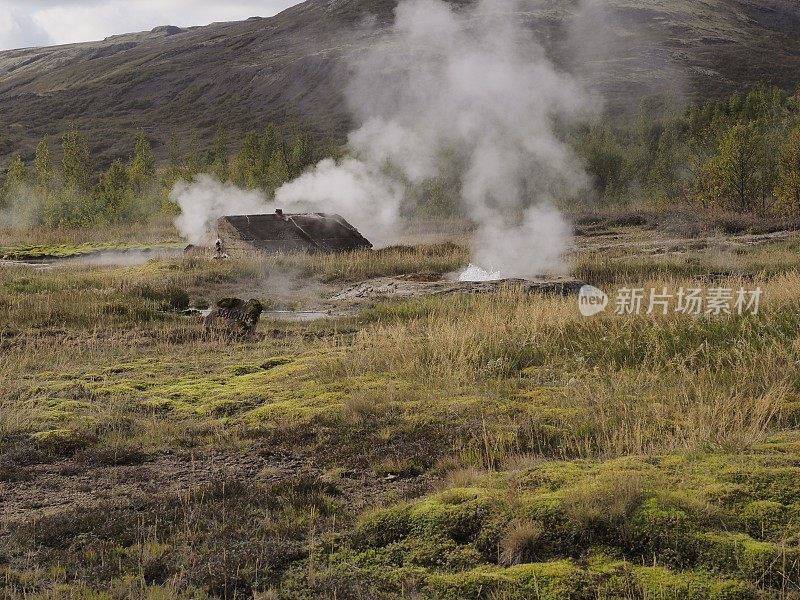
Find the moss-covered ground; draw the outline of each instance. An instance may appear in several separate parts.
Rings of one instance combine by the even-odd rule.
[[[317,575],[318,590],[369,585],[374,594],[401,597],[404,589],[418,589],[425,596],[446,598],[595,598],[740,598],[785,597],[800,584],[800,549],[797,544],[800,514],[796,435],[772,437],[741,455],[703,451],[606,460],[534,461],[495,473],[478,475],[420,501],[404,503],[364,514],[350,534],[325,556],[326,569]],[[308,582],[299,567],[292,574],[299,577],[298,594]]]
[[[453,296],[377,303],[345,316],[308,323],[263,319],[253,339],[230,339],[205,332],[201,319],[181,312],[229,295],[231,289],[257,290],[266,307],[285,301],[285,287],[307,286],[320,296],[358,277],[454,270],[469,254],[457,245],[389,249],[377,255],[330,256],[318,263],[305,255],[223,262],[186,259],[152,261],[140,266],[74,266],[43,271],[18,267],[0,269],[0,501],[10,508],[0,510],[0,598],[195,598],[788,599],[800,597],[800,266],[791,238],[760,245],[643,257],[637,248],[578,251],[572,258],[575,273],[612,294],[620,287],[762,287],[764,294],[759,315],[580,317],[575,299],[526,296],[512,289],[493,296]],[[184,484],[183,470],[153,474],[153,465],[202,465],[213,459],[249,465],[254,457],[271,466],[250,477],[208,476],[203,484]]]

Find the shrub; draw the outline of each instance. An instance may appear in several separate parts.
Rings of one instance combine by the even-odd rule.
[[[545,531],[541,524],[531,521],[516,521],[509,525],[500,541],[500,561],[502,565],[509,566],[529,562],[533,562],[542,555],[541,547]]]

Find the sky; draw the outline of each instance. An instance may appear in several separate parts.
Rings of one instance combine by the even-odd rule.
[[[299,0],[49,0],[0,0],[0,50],[98,40],[117,34],[149,30],[160,25],[174,25],[181,26],[206,25],[212,22],[242,20],[254,16],[271,16],[292,5],[298,4]]]

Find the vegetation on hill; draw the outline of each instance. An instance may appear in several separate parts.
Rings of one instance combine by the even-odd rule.
[[[644,203],[654,207],[662,207],[686,204],[702,209],[766,215],[797,216],[800,212],[798,180],[800,173],[800,89],[792,96],[778,89],[761,86],[743,94],[737,93],[725,100],[693,105],[679,115],[659,115],[658,109],[645,102],[637,119],[629,123],[617,123],[605,120],[586,128],[577,137],[576,144],[596,185],[602,204],[634,205]]]
[[[345,98],[347,57],[368,50],[391,23],[397,0],[308,0],[273,17],[180,30],[171,29],[115,36],[101,42],[0,52],[0,169],[5,170],[11,154],[18,152],[30,159],[39,138],[66,130],[72,120],[96,143],[95,156],[105,169],[115,157],[128,156],[130,131],[145,130],[160,161],[168,158],[170,137],[177,136],[204,151],[212,147],[220,123],[238,141],[257,123],[276,122],[285,136],[297,127],[312,134],[319,144],[329,139],[342,143],[353,125]],[[630,108],[643,96],[653,92],[683,90],[692,102],[719,98],[763,82],[787,89],[796,84],[800,63],[800,10],[795,0],[674,0],[608,0],[602,3],[526,0],[520,4],[519,19],[534,32],[556,64],[569,71],[589,72],[613,108]],[[592,6],[592,18],[576,33],[570,19],[581,6]],[[473,0],[449,0],[454,4],[469,4]]]

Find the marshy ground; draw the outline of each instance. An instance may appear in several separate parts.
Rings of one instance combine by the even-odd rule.
[[[457,271],[469,262],[469,249],[456,239],[332,257],[290,256],[224,261],[169,256],[142,261],[78,262],[51,268],[5,263],[0,272],[0,598],[504,598],[800,599],[800,235],[782,229],[719,224],[705,230],[676,230],[672,222],[610,217],[581,223],[570,261],[573,275],[614,295],[619,288],[762,287],[764,294],[759,315],[581,316],[574,296],[527,294],[513,286],[492,294],[454,294],[336,303],[330,298],[359,282],[393,276],[423,281]],[[179,312],[230,295],[259,298],[275,310],[332,310],[334,317],[309,321],[265,317],[253,339],[233,340],[206,334],[201,320]],[[55,237],[31,240],[3,238],[1,254],[25,260],[82,253],[86,242]],[[110,231],[95,249],[180,246],[168,233]]]

